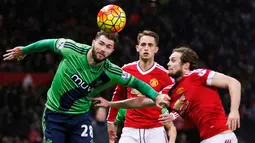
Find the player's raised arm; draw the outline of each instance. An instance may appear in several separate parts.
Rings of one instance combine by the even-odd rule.
[[[25,55],[32,53],[39,52],[47,51],[49,50],[64,56],[64,57],[68,55],[73,51],[82,52],[84,51],[84,49],[79,48],[74,41],[69,39],[65,39],[61,38],[62,39],[47,39],[41,40],[26,46],[19,46],[12,49],[7,50],[5,55],[3,55],[5,61],[6,60],[12,60],[16,59],[19,60],[23,59]],[[65,47],[67,48],[64,48]]]
[[[3,56],[4,58],[4,60],[12,60],[16,59],[19,60],[23,59],[26,54],[28,54],[36,52],[40,52],[52,49],[53,50],[54,50],[55,42],[58,40],[56,39],[44,39],[46,40],[41,40],[31,44],[27,46],[19,46],[12,49],[10,49],[6,51],[7,53]]]
[[[220,88],[228,88],[231,100],[230,115],[229,113],[228,121],[227,123],[230,129],[235,130],[237,129],[235,128],[240,128],[240,120],[239,109],[241,97],[241,85],[239,81],[234,78],[231,77],[218,72],[215,72],[211,80],[211,86],[212,86]]]

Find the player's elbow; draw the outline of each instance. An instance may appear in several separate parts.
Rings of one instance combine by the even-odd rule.
[[[241,90],[241,84],[237,79],[230,77],[229,81],[228,88],[232,88],[237,90]]]

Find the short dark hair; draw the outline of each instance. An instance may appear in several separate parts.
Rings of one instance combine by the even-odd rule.
[[[109,39],[114,41],[115,45],[119,42],[118,37],[118,33],[117,32],[115,33],[108,33],[102,30],[98,32],[97,33],[95,37],[95,39],[96,39],[103,35]]]
[[[156,43],[156,47],[157,46],[159,45],[159,38],[158,34],[152,31],[148,30],[144,30],[144,31],[139,33],[137,37],[137,42],[139,43],[142,36],[150,36],[154,38]]]
[[[181,47],[173,49],[173,52],[177,52],[182,54],[180,58],[182,63],[184,63],[189,62],[190,64],[190,70],[193,70],[198,68],[199,57],[198,56],[196,52],[190,48],[186,46],[181,46]]]

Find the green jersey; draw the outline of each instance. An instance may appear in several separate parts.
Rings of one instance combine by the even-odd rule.
[[[126,110],[128,109],[120,108],[118,112],[117,117],[116,117],[114,122],[117,124],[120,122],[124,122],[126,115]]]
[[[74,114],[78,114],[87,112],[90,108],[92,102],[87,98],[96,96],[103,90],[107,88],[116,84],[121,84],[130,87],[135,88],[143,94],[155,99],[158,93],[145,83],[135,78],[131,75],[125,72],[123,72],[121,68],[115,65],[108,60],[103,61],[99,65],[95,66],[90,65],[87,59],[87,55],[89,51],[92,47],[88,45],[77,43],[75,41],[68,39],[48,39],[46,40],[42,40],[24,47],[22,51],[25,55],[34,52],[38,52],[47,50],[51,50],[63,56],[63,58],[60,63],[50,88],[48,91],[48,95],[46,105],[46,107],[53,111]]]

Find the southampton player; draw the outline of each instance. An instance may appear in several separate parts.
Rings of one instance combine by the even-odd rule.
[[[155,62],[154,58],[159,49],[158,45],[159,43],[159,38],[158,34],[149,30],[145,30],[139,33],[137,37],[137,41],[136,50],[139,54],[139,60],[125,65],[122,68],[122,70],[131,74],[137,78],[147,83],[158,92],[168,85],[173,84],[174,81],[168,77],[168,73],[166,69],[162,66]],[[167,134],[166,133],[163,125],[158,122],[158,118],[162,113],[161,109],[157,106],[140,109],[131,109],[127,110],[125,123],[123,128],[121,137],[119,141],[121,143],[139,143],[143,141],[150,143],[155,143],[153,142],[161,143],[165,143]],[[134,88],[126,88],[118,84],[113,95],[112,101],[117,101],[136,97],[143,95]],[[116,136],[116,131],[113,124],[119,109],[114,108],[110,108],[109,112],[108,121],[108,128],[109,136],[113,141]],[[163,131],[166,134],[162,134]],[[149,135],[153,133],[153,136]]]
[[[4,60],[23,59],[25,55],[35,52],[39,52],[49,50],[53,51],[58,54],[63,56],[51,86],[47,94],[48,95],[46,105],[43,116],[43,122],[44,140],[47,142],[59,143],[70,142],[80,142],[89,143],[93,141],[91,121],[91,114],[89,111],[91,105],[91,101],[87,98],[96,96],[103,90],[113,85],[118,84],[138,89],[140,92],[156,101],[157,105],[161,106],[168,103],[169,97],[166,95],[160,95],[152,88],[150,86],[127,73],[122,71],[122,69],[110,62],[107,58],[111,55],[114,50],[117,38],[117,33],[111,34],[101,31],[96,34],[91,46],[74,42],[73,40],[67,39],[48,39],[39,41],[24,47],[16,47],[13,49],[7,50],[8,53],[4,55]]]
[[[238,143],[237,139],[233,131],[240,127],[240,121],[239,108],[241,96],[241,87],[240,82],[233,78],[218,72],[206,69],[196,69],[198,64],[198,57],[196,53],[192,50],[186,47],[182,47],[173,50],[173,52],[169,58],[168,68],[169,72],[169,76],[175,78],[176,83],[165,88],[161,93],[167,93],[171,97],[170,108],[179,113],[185,120],[190,122],[194,124],[198,129],[201,137],[203,139],[202,143],[227,143],[225,142]],[[154,105],[153,104],[152,100],[147,98],[138,98],[134,99],[112,103],[108,103],[104,100],[100,99],[101,103],[105,106],[109,105],[116,108],[140,108]],[[228,88],[231,100],[230,112],[227,119],[224,111],[223,106],[216,88]],[[164,121],[164,118],[168,115],[161,115],[161,118],[158,120]]]

